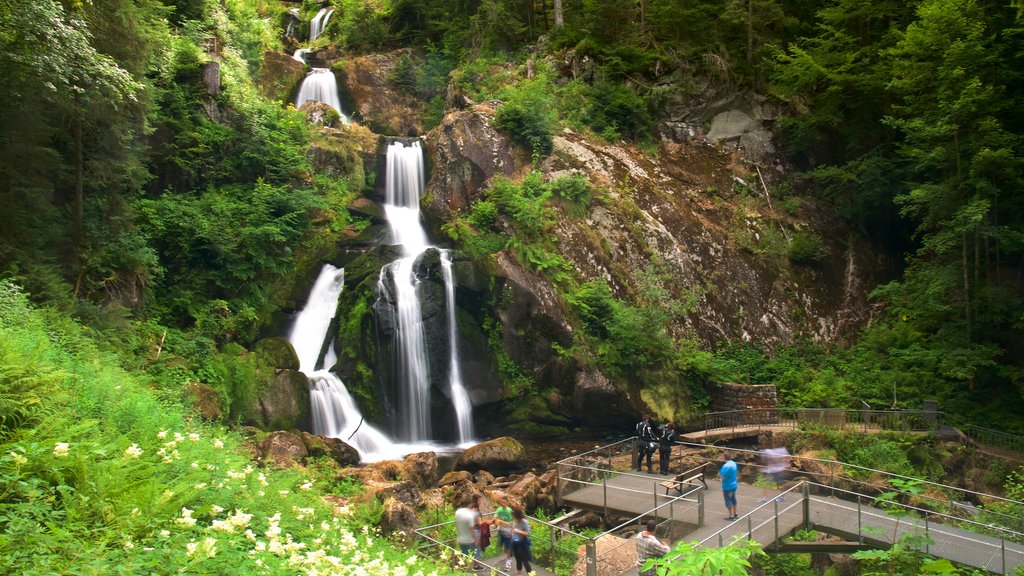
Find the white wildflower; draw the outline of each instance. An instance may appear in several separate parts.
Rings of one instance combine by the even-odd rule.
[[[224,443],[220,439],[216,439],[214,442],[214,447],[218,449],[222,449],[224,447]]]
[[[299,488],[304,491],[308,491],[312,489],[314,484],[310,481],[305,482],[307,483],[302,484]]]
[[[191,433],[187,436],[191,442],[195,442],[199,441],[200,437],[201,436],[197,433]]]
[[[16,467],[20,467],[28,462],[28,459],[23,455],[12,451],[7,453],[12,459]]]
[[[134,443],[124,450],[124,456],[128,458],[137,458],[141,456],[143,452],[141,448],[135,443]]]
[[[69,443],[63,442],[57,442],[53,449],[53,456],[60,458],[67,457],[69,453]]]
[[[168,435],[168,431],[166,430],[162,430],[157,434],[157,438],[161,440],[165,439]]]

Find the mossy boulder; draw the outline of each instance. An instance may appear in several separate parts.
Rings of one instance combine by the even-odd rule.
[[[187,391],[192,398],[195,411],[205,420],[212,421],[220,420],[223,414],[223,408],[221,400],[217,393],[213,388],[206,384],[196,382],[188,385]]]
[[[310,429],[310,416],[311,412],[308,381],[304,374],[296,370],[281,370],[271,382],[258,395],[249,411],[248,419],[245,423],[267,430],[297,429],[304,430]]]
[[[502,437],[482,443],[468,449],[460,455],[453,465],[452,469],[473,472],[485,470],[495,474],[524,469],[526,463],[526,451],[522,444],[513,437]]]
[[[290,94],[303,77],[305,70],[304,64],[296,60],[289,55],[274,51],[268,51],[264,53],[263,64],[257,79],[257,85],[261,92],[269,99],[284,102],[288,101]]]
[[[264,462],[280,467],[292,467],[301,465],[309,454],[301,437],[290,432],[277,431],[270,434],[259,443],[259,448]]]
[[[293,346],[286,338],[278,336],[279,337],[271,337],[260,340],[255,347],[255,351],[263,357],[268,364],[278,369],[287,370],[299,370],[299,360],[296,352]]]
[[[329,457],[342,466],[354,466],[358,464],[361,459],[357,450],[340,439],[310,434],[304,431],[301,436],[311,457]]]

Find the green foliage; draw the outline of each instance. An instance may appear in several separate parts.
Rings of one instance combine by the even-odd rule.
[[[162,318],[171,323],[193,324],[209,337],[218,339],[231,338],[251,339],[274,304],[274,295],[267,292],[267,284],[277,276],[289,273],[292,260],[291,247],[310,227],[311,210],[323,206],[322,201],[307,190],[295,190],[258,181],[253,187],[231,186],[186,196],[166,194],[153,199],[141,199],[136,202],[139,224],[150,232],[153,244],[166,268],[169,281],[160,293],[154,308]]]
[[[895,474],[908,476],[916,474],[909,461],[903,448],[894,442],[890,441],[879,441],[869,443],[853,452],[849,462],[867,468],[876,469]]]
[[[546,78],[540,77],[522,83],[503,92],[502,101],[495,113],[494,124],[496,128],[508,132],[513,140],[531,150],[533,154],[543,157],[549,155],[552,149],[552,134],[556,126],[556,118],[553,112],[552,99],[548,92],[548,84]]]
[[[117,368],[114,357],[98,352],[81,326],[58,314],[29,308],[26,297],[7,283],[0,284],[0,338],[3,366],[30,366],[40,394],[51,381],[60,380],[61,392],[40,396],[46,419],[5,419],[0,451],[0,573],[207,574],[295,574],[295,570],[326,571],[333,556],[349,567],[370,562],[385,573],[408,569],[429,572],[440,568],[429,560],[414,559],[362,523],[379,518],[380,506],[338,508],[323,501],[319,475],[311,479],[298,470],[255,469],[241,437],[219,428],[196,423],[180,402],[159,399],[136,377]]]
[[[829,253],[824,241],[820,236],[813,232],[803,230],[799,230],[794,233],[789,242],[788,259],[795,264],[812,264],[824,261],[828,257]]]
[[[705,548],[694,542],[679,541],[665,557],[670,558],[665,569],[659,568],[659,576],[747,576],[751,567],[750,557],[759,557],[765,554],[753,540],[743,540],[738,538],[725,546],[714,548]],[[645,567],[654,566],[655,559],[650,559]]]

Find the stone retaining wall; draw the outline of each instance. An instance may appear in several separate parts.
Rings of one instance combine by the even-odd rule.
[[[777,409],[777,394],[775,385],[748,385],[732,383],[723,383],[710,387],[711,403],[708,412],[760,409]]]

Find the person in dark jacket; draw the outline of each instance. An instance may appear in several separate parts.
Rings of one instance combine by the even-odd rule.
[[[646,456],[647,473],[653,473],[653,464],[652,459],[654,451],[657,446],[653,428],[650,422],[650,416],[645,414],[640,422],[636,426],[636,432],[638,447],[638,454],[636,466],[636,471],[641,471],[642,461]]]
[[[678,437],[676,433],[674,424],[670,422],[659,428],[659,459],[660,473],[664,475],[669,474],[672,446],[676,444]]]

